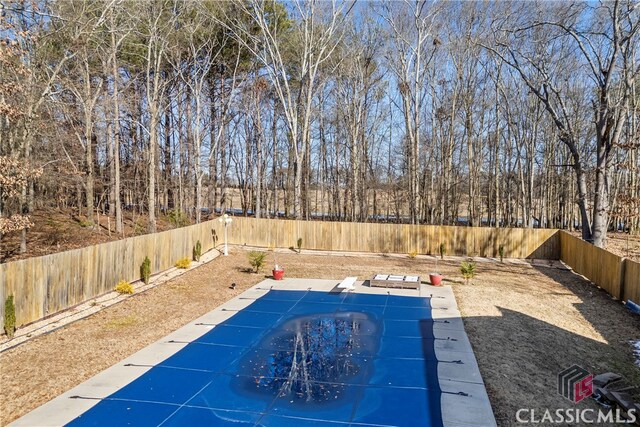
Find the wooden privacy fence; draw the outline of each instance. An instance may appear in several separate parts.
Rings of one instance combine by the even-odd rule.
[[[625,259],[625,269],[624,267],[625,275],[623,293],[622,299],[626,301],[627,300],[631,300],[635,302],[640,304],[640,263]]]
[[[203,223],[159,233],[139,236],[69,251],[7,263],[0,266],[0,323],[4,323],[4,301],[8,295],[13,295],[16,311],[16,325],[18,326],[35,321],[113,290],[118,281],[123,280],[132,281],[140,279],[140,267],[146,255],[150,258],[152,274],[171,268],[178,259],[192,256],[193,247],[199,239],[204,251],[214,248],[221,231],[221,226],[216,220]]]
[[[236,217],[228,229],[229,243],[234,244],[269,247],[295,247],[299,238],[304,249],[384,253],[411,253],[438,254],[440,245],[444,244],[447,254],[454,255],[492,257],[498,256],[499,247],[503,246],[505,257],[540,259],[561,259],[575,271],[589,279],[618,299],[640,301],[640,264],[598,248],[564,231],[541,229],[503,229],[468,227],[303,221],[246,218]],[[145,235],[50,255],[12,262],[0,265],[0,322],[4,321],[4,301],[8,295],[13,295],[16,307],[16,325],[24,325],[96,297],[112,290],[119,280],[135,281],[140,278],[140,268],[145,256],[149,256],[153,274],[165,270],[173,266],[178,259],[191,256],[193,247],[199,239],[205,251],[223,243],[223,227],[217,220],[149,235]]]
[[[196,241],[200,240],[204,251],[223,243],[223,226],[216,220],[199,224],[154,234],[135,237],[79,249],[4,264],[0,265],[0,323],[4,321],[4,301],[8,295],[13,295],[16,307],[16,322],[18,326],[35,321],[113,290],[119,280],[133,281],[140,278],[140,267],[146,255],[150,258],[152,274],[171,268],[178,259],[191,256]],[[441,242],[445,245],[447,255],[497,256],[499,246],[504,246],[504,257],[558,259],[560,255],[560,244],[557,230],[507,229],[412,225],[326,222],[313,222],[235,217],[228,230],[229,243],[269,247],[296,247],[298,238],[302,238],[303,248],[310,249],[344,251],[404,253],[412,252],[437,254]]]
[[[491,257],[498,256],[498,248],[503,245],[505,257],[545,259],[559,259],[560,251],[558,230],[548,229],[496,228],[364,223],[308,221],[299,221],[274,219],[235,218],[229,230],[229,239],[231,243],[270,247],[296,247],[298,238],[302,238],[302,247],[306,249],[383,253],[405,253],[438,254],[441,243],[445,245],[446,254],[453,255]]]
[[[8,295],[13,295],[16,307],[16,326],[24,325],[96,297],[112,290],[119,280],[133,281],[140,278],[140,266],[146,255],[151,261],[151,272],[156,273],[172,267],[178,259],[191,256],[193,246],[199,239],[203,250],[208,250],[223,242],[223,226],[216,220],[155,234],[140,236],[50,255],[22,260],[0,265],[0,321],[4,321],[4,301]],[[504,246],[504,257],[554,259],[560,257],[560,245],[557,230],[505,229],[412,225],[293,221],[276,219],[260,219],[235,217],[229,228],[229,243],[269,247],[294,247],[300,237],[303,248],[338,251],[407,253],[412,252],[436,254],[442,242],[445,246],[448,255],[497,256],[499,247]]]
[[[625,301],[630,299],[637,303],[640,299],[640,264],[597,247],[583,240],[564,231],[560,232],[560,259],[577,273],[584,276],[616,298]]]

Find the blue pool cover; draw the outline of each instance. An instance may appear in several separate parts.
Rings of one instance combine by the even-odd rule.
[[[68,424],[72,426],[310,426],[327,427],[350,426],[441,426],[440,389],[437,377],[437,362],[434,352],[433,324],[429,298],[360,294],[272,290],[118,391],[114,393]]]

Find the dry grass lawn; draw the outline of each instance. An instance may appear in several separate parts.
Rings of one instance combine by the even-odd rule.
[[[478,274],[469,285],[464,284],[459,272],[459,261],[450,260],[440,264],[439,269],[453,288],[491,400],[498,424],[502,426],[515,425],[515,412],[520,408],[564,408],[574,405],[556,394],[556,374],[572,364],[578,364],[594,373],[614,371],[625,375],[628,384],[640,386],[640,369],[634,363],[630,341],[640,339],[640,316],[635,316],[590,283],[568,271],[552,266],[500,263],[491,260],[478,263]],[[246,251],[235,249],[229,257],[220,257],[167,283],[127,299],[94,315],[0,354],[0,425],[6,424],[212,309],[263,279],[266,274],[249,273]],[[385,256],[325,256],[306,253],[300,255],[291,252],[278,254],[278,263],[285,266],[287,277],[338,279],[355,275],[366,279],[378,272],[418,274],[425,278],[434,268],[432,259]],[[596,408],[594,401],[583,401],[580,405]],[[228,288],[233,281],[238,285],[235,290]],[[269,254],[268,269],[274,260]]]

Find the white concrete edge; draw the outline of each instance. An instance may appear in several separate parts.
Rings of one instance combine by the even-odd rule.
[[[466,333],[460,312],[450,285],[438,287],[431,300],[432,314],[434,321],[434,334],[436,338],[434,349],[438,363],[438,381],[442,392],[441,401],[441,411],[442,419],[444,427],[453,427],[470,423],[468,425],[493,427],[497,426],[495,418],[473,349]]]

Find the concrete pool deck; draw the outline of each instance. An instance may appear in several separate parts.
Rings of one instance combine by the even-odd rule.
[[[277,281],[267,279],[206,314],[120,362],[13,422],[10,426],[56,426],[68,423],[104,399],[142,375],[157,365],[235,314],[272,290],[329,291],[335,288],[340,280],[288,279]],[[443,426],[496,426],[495,420],[471,345],[466,335],[453,292],[449,286],[435,287],[422,284],[418,290],[366,287],[362,281],[357,281],[354,291],[342,291],[364,294],[423,297],[431,297],[433,323],[433,333],[436,339],[434,349],[438,364],[437,369],[439,386],[442,392],[440,400]]]

